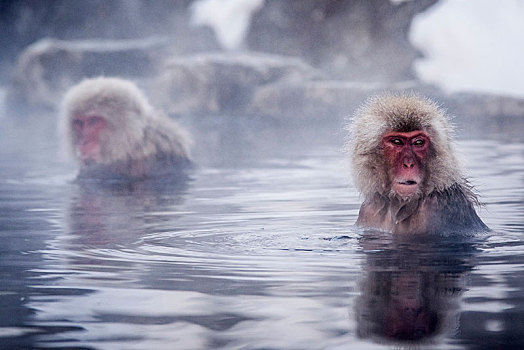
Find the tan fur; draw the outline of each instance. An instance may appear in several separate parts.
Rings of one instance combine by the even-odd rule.
[[[355,184],[364,196],[364,202],[361,207],[356,224],[360,226],[390,231],[394,233],[441,233],[449,231],[487,230],[488,228],[477,215],[473,207],[478,201],[467,181],[462,175],[459,164],[454,155],[452,144],[452,128],[444,111],[431,100],[413,94],[407,95],[386,94],[371,98],[357,110],[349,127],[350,135],[346,147],[351,156]],[[424,177],[416,193],[409,197],[403,198],[393,190],[390,175],[391,168],[386,159],[382,144],[383,135],[389,132],[410,132],[419,130],[426,132],[430,138],[430,145],[422,173]]]
[[[444,111],[437,106],[433,101],[413,94],[403,95],[386,94],[371,98],[361,107],[357,110],[349,127],[350,135],[346,147],[351,156],[354,180],[357,187],[365,197],[369,197],[376,193],[384,194],[388,191],[390,186],[380,146],[382,135],[390,131],[398,131],[403,129],[424,130],[430,135],[433,149],[430,153],[434,155],[428,165],[429,178],[426,179],[424,195],[450,187],[453,183],[463,183],[459,164],[453,153],[451,137],[453,130]]]
[[[101,135],[101,163],[105,165],[120,163],[127,163],[132,172],[131,176],[147,176],[146,170],[143,165],[152,157],[160,153],[171,157],[175,157],[187,160],[190,140],[187,134],[177,123],[153,108],[149,103],[144,95],[134,83],[120,78],[100,77],[85,80],[70,89],[65,96],[62,103],[60,113],[60,123],[61,133],[64,137],[69,150],[73,153],[74,147],[72,133],[72,120],[75,116],[95,113],[106,118],[109,127]]]

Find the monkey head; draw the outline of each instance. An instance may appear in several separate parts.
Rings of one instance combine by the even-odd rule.
[[[462,183],[461,171],[458,162],[453,154],[451,140],[452,129],[444,112],[431,100],[413,95],[383,95],[369,99],[362,107],[357,110],[349,127],[350,133],[347,148],[351,155],[352,167],[356,185],[367,198],[376,194],[406,200],[426,195],[435,190],[442,190],[456,183]]]
[[[68,91],[61,106],[61,132],[65,137],[71,152],[83,165],[95,164],[107,164],[117,161],[124,161],[129,158],[134,157],[147,156],[151,149],[140,144],[144,136],[145,127],[154,117],[153,109],[141,91],[131,82],[122,79],[101,77],[85,80]]]

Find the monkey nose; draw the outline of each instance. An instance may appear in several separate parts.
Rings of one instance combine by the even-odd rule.
[[[411,159],[404,159],[403,163],[403,167],[406,168],[413,168],[415,164],[413,160]]]

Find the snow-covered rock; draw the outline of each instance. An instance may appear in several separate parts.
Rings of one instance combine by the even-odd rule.
[[[134,78],[143,78],[153,75],[158,67],[158,63],[167,47],[167,40],[159,38],[138,40],[91,40],[67,41],[52,39],[43,39],[27,47],[18,58],[8,89],[6,101],[9,106],[18,110],[44,108],[53,109],[60,103],[63,93],[70,87],[84,78],[105,75],[110,75]]]
[[[238,53],[234,54],[220,53],[208,53],[182,57],[175,57],[167,61],[165,66],[152,85],[153,101],[171,114],[242,114],[251,108],[253,95],[260,87],[278,82],[295,83],[306,81],[320,77],[320,73],[297,58],[279,56],[256,53]]]

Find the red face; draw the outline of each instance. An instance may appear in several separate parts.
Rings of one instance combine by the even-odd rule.
[[[100,133],[107,128],[107,122],[104,117],[96,115],[83,115],[74,117],[72,122],[72,126],[74,137],[74,143],[78,156],[84,163],[97,162],[100,160]]]
[[[430,139],[429,135],[422,131],[414,131],[412,132],[390,132],[385,134],[382,139],[382,144],[389,167],[390,171],[391,189],[403,198],[408,198],[415,194],[422,184],[424,177],[424,167],[428,153],[430,144]]]

